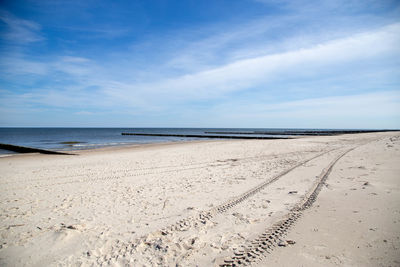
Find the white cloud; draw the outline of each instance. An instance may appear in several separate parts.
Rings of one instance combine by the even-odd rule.
[[[128,107],[138,110],[160,111],[175,104],[208,99],[220,99],[238,91],[250,91],[255,87],[264,90],[265,94],[274,89],[273,84],[284,82],[292,77],[306,77],[312,80],[324,68],[329,70],[362,60],[369,62],[376,57],[387,55],[393,57],[400,54],[399,49],[400,37],[400,24],[394,24],[375,31],[363,33],[313,46],[309,48],[245,59],[197,73],[187,74],[177,78],[167,78],[145,83],[137,83],[126,80],[115,81],[107,66],[100,67],[95,61],[82,57],[65,56],[49,62],[37,63],[17,58],[2,61],[2,69],[20,74],[29,73],[57,79],[71,79],[75,84],[55,87],[49,84],[24,97],[26,102],[29,98],[34,103],[40,103],[45,105],[65,107],[70,106],[80,107],[87,105],[94,107],[110,107],[116,104],[119,108]],[[65,74],[56,75],[54,70]],[[310,88],[311,92],[318,89]]]
[[[338,12],[349,13],[365,9],[375,9],[386,8],[391,1],[383,0],[323,0],[253,0],[253,1],[264,4],[270,5],[279,6],[283,8],[297,12],[304,12],[308,13],[313,12],[317,12],[321,15],[327,12]]]
[[[92,73],[97,66],[89,59],[82,57],[74,57],[70,56],[56,57],[52,60],[44,56],[40,61],[29,59],[21,53],[9,52],[11,53],[4,53],[0,54],[2,58],[0,62],[0,69],[2,73],[0,76],[8,75],[8,77],[13,76],[20,76],[33,75],[42,76],[52,75],[56,70],[64,73],[70,75],[68,78],[76,79],[80,76],[86,75]]]
[[[2,58],[0,61],[0,68],[1,72],[0,77],[5,75],[9,76],[22,75],[28,75],[32,74],[37,75],[44,75],[48,74],[49,66],[44,62],[40,62],[32,60],[27,59],[21,54],[0,54]]]
[[[346,95],[317,98],[309,98],[293,101],[284,101],[276,103],[264,103],[259,100],[254,100],[250,103],[245,101],[235,100],[217,105],[212,109],[207,111],[202,116],[204,122],[208,117],[210,122],[216,121],[215,125],[210,126],[218,126],[218,122],[225,121],[225,127],[230,125],[236,121],[243,122],[239,127],[255,127],[258,125],[264,125],[264,127],[274,127],[315,128],[327,128],[331,127],[342,128],[400,128],[400,91],[382,91],[351,95]],[[192,116],[198,116],[198,114],[192,114]]]
[[[56,61],[48,63],[50,65],[54,68],[54,70],[60,71],[62,72],[78,79],[82,76],[86,76],[93,73],[97,68],[95,64],[88,59],[83,57],[64,56],[60,58]]]
[[[308,76],[317,75],[321,68],[337,64],[345,64],[353,61],[370,60],[376,56],[400,56],[400,24],[395,24],[380,29],[376,31],[364,33],[314,46],[309,48],[241,60],[216,68],[192,74],[188,74],[177,78],[166,79],[151,83],[138,84],[131,86],[125,86],[120,95],[128,96],[148,94],[180,99],[185,98],[215,98],[234,91],[248,89],[258,85],[268,89],[268,83],[272,81],[293,76]]]
[[[44,38],[40,32],[41,28],[40,25],[32,21],[21,19],[14,16],[6,11],[0,10],[0,20],[6,24],[8,28],[2,35],[2,38],[9,41],[22,44],[25,43],[30,43],[44,40]]]
[[[330,97],[305,99],[296,101],[283,102],[278,104],[272,104],[264,106],[260,111],[264,114],[277,113],[281,115],[288,115],[296,117],[308,116],[338,116],[342,117],[347,116],[381,116],[400,115],[400,91],[386,91],[382,92],[377,92],[345,96],[336,96]]]
[[[87,111],[81,111],[74,113],[77,115],[85,115],[83,116],[90,115],[94,115],[95,113]]]
[[[99,114],[97,110],[141,114],[159,114],[170,112],[189,102],[209,100],[225,101],[234,105],[215,104],[216,108],[251,122],[250,118],[265,120],[274,117],[287,118],[294,117],[301,118],[314,116],[315,112],[334,117],[343,117],[353,109],[357,112],[368,112],[368,106],[384,104],[385,108],[377,110],[376,114],[387,115],[399,113],[398,102],[392,102],[380,95],[361,95],[353,97],[337,97],[311,99],[309,94],[325,88],[303,88],[304,100],[264,105],[258,104],[257,99],[247,103],[245,107],[234,101],[232,95],[239,92],[251,92],[254,88],[263,92],[256,95],[263,97],[272,93],[276,85],[286,86],[289,79],[304,78],[312,81],[321,77],[321,72],[334,72],[343,67],[360,62],[372,64],[383,59],[392,62],[400,56],[400,27],[399,23],[348,36],[348,32],[336,34],[347,37],[335,39],[317,34],[304,41],[302,33],[270,44],[267,37],[259,40],[277,21],[266,24],[267,20],[261,19],[224,33],[213,35],[183,44],[183,48],[175,45],[166,50],[170,57],[177,55],[176,59],[160,62],[160,69],[180,64],[180,71],[172,74],[167,71],[154,75],[158,70],[147,67],[158,62],[145,63],[142,70],[134,67],[134,61],[130,66],[129,58],[126,65],[122,65],[120,60],[113,58],[108,61],[101,58],[87,58],[83,56],[64,56],[42,57],[40,63],[21,53],[8,54],[4,53],[0,64],[1,76],[7,79],[13,75],[18,84],[20,77],[29,82],[28,76],[37,76],[39,80],[49,81],[26,93],[10,93],[0,92],[2,106],[42,106],[54,108],[74,108],[82,111],[73,114],[78,115]],[[40,25],[0,13],[0,18],[9,25],[9,31],[5,37],[16,42],[33,42],[41,40]],[[139,71],[142,77],[139,82],[128,76],[131,72],[136,78]],[[390,69],[385,69],[384,77],[394,77]],[[331,95],[343,95],[343,91],[332,90]],[[388,90],[377,85],[370,90]],[[332,86],[341,86],[334,84],[338,77],[332,77]],[[357,99],[361,99],[363,104],[356,107]],[[252,42],[253,37],[257,42],[257,50]],[[201,114],[194,112],[194,116],[201,118]],[[263,124],[259,120],[257,125]]]
[[[76,63],[85,63],[90,62],[90,59],[82,57],[66,56],[62,57],[61,60],[65,62]]]

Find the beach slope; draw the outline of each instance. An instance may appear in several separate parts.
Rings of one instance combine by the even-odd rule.
[[[106,264],[117,265],[207,266],[251,263],[255,265],[304,266],[380,266],[399,266],[400,225],[400,133],[386,132],[333,136],[308,137],[286,140],[220,140],[110,148],[81,152],[77,155],[55,155],[27,154],[0,158],[0,236],[0,262],[1,266],[94,265]]]

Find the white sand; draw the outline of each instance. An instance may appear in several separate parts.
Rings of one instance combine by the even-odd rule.
[[[322,190],[313,206],[304,213],[285,238],[295,240],[296,244],[277,248],[255,263],[260,265],[307,266],[345,265],[352,266],[400,266],[399,250],[400,242],[400,133],[378,133],[324,137],[310,137],[293,140],[261,140],[209,141],[84,151],[75,156],[29,154],[0,158],[1,208],[0,232],[1,236],[0,265],[13,266],[74,265],[157,265],[208,266],[217,264],[232,256],[236,248],[253,239],[274,223],[286,216],[288,212],[317,181],[317,176],[339,153],[356,146],[335,165],[327,181],[328,186]],[[255,193],[242,199],[235,205],[218,212],[214,208],[254,188],[284,171],[324,152],[326,153],[294,169]]]

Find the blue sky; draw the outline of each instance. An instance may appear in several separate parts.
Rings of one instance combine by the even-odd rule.
[[[124,1],[2,0],[0,6],[0,126],[123,127],[254,127],[327,128],[400,128],[400,1],[380,1],[327,0],[315,1],[297,0],[163,1]]]

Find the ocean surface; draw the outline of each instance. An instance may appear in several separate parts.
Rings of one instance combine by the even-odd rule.
[[[31,147],[35,148],[60,151],[73,150],[90,149],[111,146],[117,146],[152,143],[185,141],[199,139],[197,138],[171,137],[143,136],[126,136],[120,134],[123,132],[147,133],[154,134],[158,133],[163,134],[191,134],[202,135],[206,132],[249,132],[272,131],[278,133],[287,130],[303,130],[301,129],[279,129],[257,128],[0,128],[0,143]],[[11,153],[8,151],[0,149],[0,154]]]
[[[248,131],[252,129],[227,129],[205,128],[0,128],[0,143],[31,147],[50,150],[73,150],[88,149],[112,146],[166,142],[172,142],[190,140],[194,140],[198,138],[169,137],[145,136],[124,136],[120,134],[123,132],[149,133],[176,134],[204,134],[205,131]],[[1,149],[0,153],[10,153]]]

